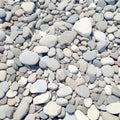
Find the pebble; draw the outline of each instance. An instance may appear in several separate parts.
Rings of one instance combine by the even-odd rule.
[[[97,56],[97,54],[96,50],[92,50],[94,51],[85,51],[87,52],[83,53],[83,57],[86,61],[90,61],[94,60]]]
[[[42,110],[39,114],[40,118],[45,119],[49,118],[48,117]]]
[[[114,74],[114,69],[109,65],[104,65],[101,69],[104,76],[107,77],[112,77]]]
[[[106,94],[109,95],[113,94],[112,93],[111,88],[113,88],[109,85],[106,85],[104,89]]]
[[[34,65],[38,63],[39,59],[39,58],[38,54],[27,50],[23,52],[22,52],[19,57],[20,62],[27,65]]]
[[[73,114],[75,111],[75,106],[71,104],[69,104],[66,106],[66,110],[69,114]]]
[[[101,61],[102,65],[113,65],[114,63],[114,62],[113,58],[109,57],[104,57],[106,58],[102,58]]]
[[[72,94],[73,91],[72,90],[69,86],[65,86],[63,87],[58,89],[57,94],[57,96],[61,97],[65,97]]]
[[[0,8],[0,18],[2,19],[6,17],[6,13],[4,9]]]
[[[42,104],[46,103],[50,100],[51,96],[51,93],[50,92],[46,92],[46,93],[36,96],[33,100],[33,104]]]
[[[105,21],[100,21],[96,23],[96,28],[101,31],[103,32],[107,29],[108,25],[107,27],[107,22]]]
[[[56,49],[54,48],[50,48],[50,50],[48,52],[48,56],[51,57],[55,56],[56,52]]]
[[[74,114],[68,114],[66,111],[66,114],[63,120],[76,120],[76,118]]]
[[[118,87],[114,86],[112,86],[111,90],[112,94],[113,94],[118,97],[120,97],[120,89]]]
[[[111,12],[106,12],[105,11],[104,16],[106,20],[110,20],[113,19],[113,13]]]
[[[61,81],[63,81],[66,77],[66,75],[65,70],[61,69],[58,69],[56,73],[56,79],[57,79]]]
[[[88,118],[84,113],[79,110],[76,110],[75,113],[76,120],[88,120]]]
[[[32,2],[22,2],[21,6],[22,8],[25,12],[30,14],[33,13],[34,7],[35,9],[35,4]]]
[[[68,45],[74,40],[77,34],[75,33],[77,32],[71,31],[67,31],[63,32],[59,37],[58,40],[61,45],[67,44]]]
[[[104,120],[109,120],[107,119],[112,120],[119,120],[119,118],[118,117],[107,112],[102,112],[101,115]]]
[[[35,115],[33,114],[28,114],[25,118],[25,120],[35,120]]]
[[[51,101],[49,102],[44,106],[43,111],[44,113],[52,117],[54,117],[60,114],[61,110],[61,106],[57,105],[56,102]],[[51,109],[52,109],[52,110],[51,111]]]
[[[78,68],[77,67],[73,65],[69,65],[68,68],[69,71],[74,74],[78,72]]]
[[[47,82],[44,80],[38,80],[32,84],[30,88],[30,92],[33,93],[42,93],[46,92],[47,88]]]
[[[77,21],[79,16],[77,15],[79,14],[74,14],[70,16],[67,20],[67,22],[72,23],[72,24],[76,22]]]
[[[0,88],[0,99],[2,99],[3,98],[5,94],[4,91],[3,92]]]
[[[87,114],[88,112],[88,118],[91,120],[97,120],[99,117],[100,112],[98,110],[95,106],[96,105],[92,105],[88,110]]]
[[[12,90],[8,90],[8,92],[6,94],[7,97],[12,98],[16,96],[17,94],[17,92]]]
[[[84,101],[84,105],[89,108],[92,104],[92,99],[90,98],[85,98]]]
[[[5,81],[7,74],[7,72],[3,70],[1,70],[0,73],[0,81]]]
[[[89,18],[85,17],[86,18],[82,18],[78,21],[77,21],[73,27],[75,31],[84,37],[88,37],[91,33],[92,32],[92,28],[91,21],[90,22]]]
[[[56,101],[57,104],[61,106],[66,106],[68,104],[68,100],[64,98],[57,98]]]
[[[119,114],[120,112],[120,103],[118,102],[114,103],[112,103],[106,106],[107,113],[108,112],[112,114]]]
[[[2,30],[0,30],[0,34],[1,38],[0,36],[0,42],[3,42],[4,41],[6,36],[4,31]],[[1,13],[1,12],[0,11],[0,13]]]
[[[88,88],[84,85],[83,85],[76,87],[75,91],[79,96],[87,98],[88,96],[89,98],[90,93]]]
[[[55,46],[57,43],[57,36],[53,35],[48,35],[44,36],[43,38],[41,38],[39,43],[42,45],[50,48]]]
[[[71,57],[72,55],[72,53],[70,49],[66,48],[63,50],[63,54],[67,57]]]
[[[48,89],[52,90],[56,90],[58,87],[58,86],[56,83],[52,83],[52,82],[48,84]]]
[[[23,77],[21,77],[18,82],[19,86],[24,87],[27,83],[28,82],[27,78]]]
[[[18,107],[14,113],[13,118],[13,119],[17,120],[15,119],[20,120],[21,119],[28,113],[29,109],[29,103],[23,100],[23,102],[22,100]]]

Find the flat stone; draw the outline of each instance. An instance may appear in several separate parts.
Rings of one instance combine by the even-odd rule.
[[[95,106],[96,105],[92,105],[88,110],[87,114],[88,112],[88,118],[91,120],[97,120],[99,117],[100,112],[99,112]]]
[[[39,58],[38,54],[27,50],[23,52],[22,52],[19,57],[20,62],[27,65],[34,65],[38,63],[39,59]]]
[[[61,97],[65,97],[71,94],[72,94],[73,91],[72,90],[69,86],[65,86],[63,87],[58,89],[57,94],[57,96]]]
[[[77,67],[73,65],[69,65],[68,68],[69,71],[74,74],[78,72],[78,68]]]
[[[85,97],[84,102],[85,107],[90,107],[92,104],[92,99],[90,98],[86,98]]]
[[[7,116],[8,118],[12,116],[14,111],[14,107],[10,107],[9,105],[1,105],[0,107],[0,111],[1,115],[0,113],[0,119],[5,119]]]
[[[97,41],[105,41],[106,37],[105,33],[104,33],[100,31],[96,30],[94,33],[94,36]]]
[[[6,13],[4,9],[0,8],[0,18],[2,19],[6,17]]]
[[[109,95],[111,95],[112,94],[111,89],[112,87],[110,85],[106,85],[104,89],[106,94]]]
[[[71,57],[72,55],[72,53],[70,49],[66,48],[63,50],[63,54],[67,57]]]
[[[35,73],[31,73],[33,74],[29,74],[31,75],[29,76],[27,81],[31,83],[35,82],[36,80],[36,78],[37,74]]]
[[[51,71],[55,71],[60,67],[60,63],[54,58],[49,58],[45,61],[47,62],[45,62],[49,69],[53,70]]]
[[[7,71],[1,70],[0,73],[0,81],[5,81],[7,73],[5,72]]]
[[[25,120],[35,120],[35,115],[33,114],[28,114],[25,118]]]
[[[68,22],[73,24],[74,23],[78,20],[79,17],[78,14],[74,14],[70,16],[67,21]]]
[[[90,35],[92,31],[92,27],[91,22],[89,18],[85,17],[86,18],[82,18],[78,21],[77,21],[73,27],[76,32],[81,35],[85,37],[91,36]]]
[[[57,43],[57,36],[53,35],[48,35],[44,36],[44,37],[40,39],[40,44],[44,46],[46,46],[50,48],[50,47],[54,47]]]
[[[76,120],[88,120],[88,118],[84,113],[79,110],[76,110],[75,113]]]
[[[48,89],[52,90],[56,90],[58,87],[58,85],[56,83],[52,82],[51,81],[48,85]]]
[[[39,114],[40,118],[45,119],[47,119],[48,118],[48,114],[47,116],[42,110]]]
[[[8,68],[8,65],[4,63],[0,63],[0,70],[4,70]]]
[[[0,42],[3,42],[5,39],[5,32],[1,30],[0,29],[0,34],[1,38],[0,36]]]
[[[11,98],[16,96],[17,94],[17,92],[12,90],[9,90],[6,95],[7,97]]]
[[[66,77],[66,74],[64,70],[62,69],[58,69],[56,73],[56,79],[61,80],[59,81],[63,81]]]
[[[109,12],[105,12],[104,15],[105,19],[107,20],[111,20],[113,17],[113,13],[108,11]]]
[[[50,50],[48,52],[48,56],[51,57],[55,56],[56,52],[56,49],[54,48],[50,48]]]
[[[115,102],[119,102],[119,98],[113,95],[109,95],[107,99],[108,104],[115,103]]]
[[[29,110],[29,103],[23,100],[22,102],[21,100],[21,102],[14,113],[13,118],[13,119],[18,120],[22,119],[28,112]]]
[[[107,113],[108,112],[112,114],[119,114],[120,112],[120,103],[118,102],[114,103],[112,103],[106,106]]]
[[[107,119],[112,120],[119,120],[119,118],[118,117],[107,112],[102,112],[101,115],[103,119],[104,120],[109,120]]]
[[[42,93],[46,92],[47,88],[47,82],[44,80],[38,80],[32,84],[30,88],[30,92],[33,93]]]
[[[110,65],[106,65],[101,68],[102,72],[105,77],[112,77],[114,74],[114,70]]]
[[[5,81],[3,82],[1,82],[0,85],[0,89],[4,92],[6,93],[8,91],[9,87],[9,83]]]
[[[75,91],[79,96],[87,98],[87,96],[88,98],[90,93],[88,87],[84,86],[86,85],[83,85],[76,87]]]
[[[91,64],[92,65],[89,65],[87,70],[87,74],[93,74],[93,75],[97,74],[97,70],[95,66]]]
[[[69,104],[66,106],[66,110],[69,114],[73,114],[75,111],[75,106],[71,104]]]
[[[35,7],[35,6],[34,2],[22,2],[21,6],[22,8],[25,12],[30,14],[31,13],[32,13]]]
[[[3,90],[0,89],[0,99],[2,99],[3,98],[5,94]]]
[[[99,22],[97,21],[102,21],[104,18],[103,13],[95,13],[93,16],[94,21]]]
[[[83,57],[86,61],[90,61],[94,60],[97,56],[97,54],[96,50],[92,50],[94,51],[85,51],[87,52],[83,53]]]
[[[112,86],[111,93],[112,91],[112,94],[116,95],[114,96],[120,97],[120,89],[117,87],[116,86]]]
[[[44,93],[35,97],[34,96],[33,103],[34,104],[42,104],[46,103],[50,100],[51,96],[51,93],[49,92],[45,92],[47,93]]]
[[[62,33],[58,39],[59,43],[62,45],[66,44],[69,45],[75,38],[77,34],[75,33],[77,32],[71,31],[64,31],[66,32]]]
[[[76,120],[76,118],[74,114],[68,114],[66,111],[66,114],[64,118],[62,119],[65,120]]]
[[[28,82],[27,78],[23,77],[21,77],[18,82],[19,86],[24,87],[27,83]]]
[[[105,21],[100,21],[96,23],[96,28],[99,28],[97,29],[103,32],[107,29],[107,22]]]
[[[106,57],[101,59],[101,63],[104,65],[113,65],[114,63],[114,62],[113,58],[109,57]]]
[[[54,117],[60,114],[61,110],[61,106],[57,105],[56,102],[50,101],[51,102],[47,103],[48,104],[44,106],[43,111],[44,113],[52,117]],[[51,111],[51,109],[52,109],[52,110]]]
[[[68,104],[68,100],[64,98],[57,98],[56,101],[57,104],[61,106],[66,106]]]

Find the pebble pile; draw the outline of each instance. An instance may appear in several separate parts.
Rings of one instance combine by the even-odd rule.
[[[120,0],[0,0],[0,120],[120,120]]]

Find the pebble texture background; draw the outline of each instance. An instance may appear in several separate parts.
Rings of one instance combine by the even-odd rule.
[[[0,120],[120,120],[120,0],[0,0]]]

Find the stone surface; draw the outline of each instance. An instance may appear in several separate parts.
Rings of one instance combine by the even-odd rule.
[[[7,73],[5,72],[7,71],[2,71],[4,70],[0,71],[0,81],[5,81]]]
[[[76,32],[81,35],[85,37],[87,37],[91,34],[92,30],[91,20],[90,22],[89,18],[85,17],[86,18],[81,18],[80,20],[75,23],[74,27],[73,27]]]
[[[42,93],[46,92],[47,88],[47,82],[44,80],[38,80],[32,84],[30,88],[30,92],[33,93]]]
[[[72,74],[73,72],[73,74],[78,72],[78,68],[77,67],[73,65],[69,65],[68,68],[68,69]]]
[[[34,48],[34,52],[41,54],[46,53],[50,50],[49,49],[47,46],[35,46]]]
[[[106,57],[101,59],[101,63],[104,65],[108,65],[106,64],[110,65],[113,65],[114,63],[114,62],[113,58],[109,57]]]
[[[80,85],[82,86],[78,86],[75,90],[78,95],[82,97],[86,97],[85,98],[89,97],[90,91],[89,93],[89,89],[84,85]]]
[[[34,65],[38,63],[39,59],[39,58],[38,54],[27,50],[23,52],[20,54],[20,55],[19,59],[21,63],[28,65]]]
[[[43,111],[44,113],[52,117],[54,117],[58,115],[59,113],[60,115],[61,110],[61,106],[57,105],[56,102],[50,101],[51,102],[47,103],[48,104],[44,106]],[[51,109],[52,109],[52,110],[51,111]]]
[[[68,104],[68,100],[64,98],[57,98],[56,101],[57,104],[61,106],[66,106]]]
[[[82,112],[80,110],[76,110],[75,112],[75,116],[77,120],[88,120],[87,116]]]
[[[3,42],[5,39],[5,32],[1,30],[0,29],[0,34],[1,38],[0,36],[0,42]]]
[[[75,111],[75,106],[71,104],[69,104],[66,106],[66,110],[69,114],[73,114]]]

